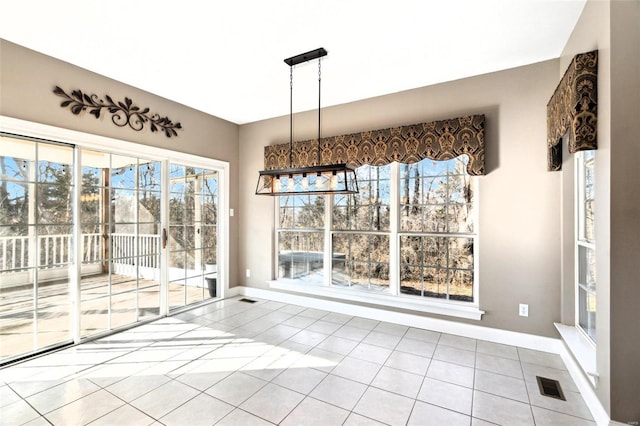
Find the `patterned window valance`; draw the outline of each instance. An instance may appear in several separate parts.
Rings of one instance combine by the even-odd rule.
[[[568,148],[570,153],[586,150],[592,150],[597,149],[597,76],[598,50],[576,55],[572,61],[547,105],[547,129],[548,171],[562,170],[562,139],[568,131]]]
[[[373,165],[385,165],[395,161],[402,163],[414,163],[426,158],[437,160],[447,160],[465,154],[469,157],[467,168],[469,175],[484,175],[485,171],[484,114],[465,117],[384,129],[324,138],[320,139],[321,159],[322,165],[344,163],[356,167],[366,164]],[[265,170],[273,170],[291,167],[296,168],[317,165],[317,140],[293,142],[292,162],[290,165],[289,143],[265,146]]]

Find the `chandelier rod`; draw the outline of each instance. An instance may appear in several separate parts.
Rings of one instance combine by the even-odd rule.
[[[321,146],[320,142],[321,134],[321,57],[318,57],[318,127],[317,150],[317,166],[321,165]]]
[[[289,164],[290,169],[294,166],[292,164],[293,156],[293,105],[292,107],[293,101],[293,65],[290,65],[290,139]]]

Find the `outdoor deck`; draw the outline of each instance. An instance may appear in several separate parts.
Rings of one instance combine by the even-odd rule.
[[[55,344],[71,340],[70,328],[71,322],[69,314],[71,310],[68,280],[62,279],[41,284],[37,288],[38,307],[34,305],[34,289],[32,285],[17,286],[0,290],[0,359],[7,359]],[[81,306],[80,335],[86,337],[101,332],[131,324],[141,319],[159,316],[160,292],[159,282],[113,273],[109,284],[109,274],[96,274],[83,277],[81,283]],[[176,284],[169,284],[169,308],[176,308],[208,298],[207,288]],[[37,324],[34,324],[34,315],[37,311]]]

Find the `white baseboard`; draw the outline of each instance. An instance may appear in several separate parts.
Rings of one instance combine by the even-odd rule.
[[[351,315],[394,323],[407,326],[420,328],[499,343],[518,346],[525,348],[560,354],[563,349],[561,341],[557,339],[463,323],[406,313],[391,311],[379,308],[357,305],[331,300],[320,299],[310,296],[300,295],[250,287],[239,286],[234,288],[242,295],[270,300]]]
[[[570,349],[562,343],[562,350],[560,354],[567,369],[582,396],[594,419],[598,425],[610,425],[608,426],[620,425],[620,423],[611,420],[596,394],[591,381],[585,374],[583,369],[571,353]]]
[[[246,287],[235,286],[237,287],[232,287],[228,289],[226,289],[226,292],[225,297],[233,297],[245,294],[243,290]]]
[[[268,281],[269,289],[288,292],[310,297],[329,298],[336,301],[343,301],[347,303],[359,303],[374,306],[380,306],[384,309],[392,309],[396,308],[416,312],[423,312],[429,314],[443,315],[453,317],[480,321],[485,312],[467,303],[450,302],[444,303],[439,300],[428,300],[433,298],[400,297],[380,292],[374,292],[355,290],[348,288],[340,288],[336,286],[329,288],[319,283],[305,283],[303,287],[295,280],[275,280]]]
[[[582,371],[561,340],[552,338],[469,324],[421,316],[408,313],[389,311],[383,309],[350,304],[337,301],[314,298],[315,297],[280,292],[250,287],[238,286],[230,289],[230,294],[234,294],[292,304],[339,313],[384,321],[412,327],[420,328],[493,342],[553,353],[560,355],[598,425],[607,426],[613,426],[618,424],[610,420],[606,411],[603,407],[588,380],[582,373]]]

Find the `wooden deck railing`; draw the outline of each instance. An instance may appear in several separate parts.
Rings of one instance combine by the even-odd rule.
[[[65,268],[73,262],[72,247],[72,234],[55,234],[53,235],[41,235],[36,237],[22,236],[0,236],[0,277],[5,276],[5,279],[0,278],[0,286],[13,280],[6,279],[7,275],[27,272],[37,266],[42,271]],[[159,267],[160,239],[158,235],[138,235],[122,233],[112,233],[111,238],[111,261],[117,269],[127,270],[134,266],[154,269]],[[104,238],[98,233],[82,234],[82,264],[96,264],[102,260]]]

